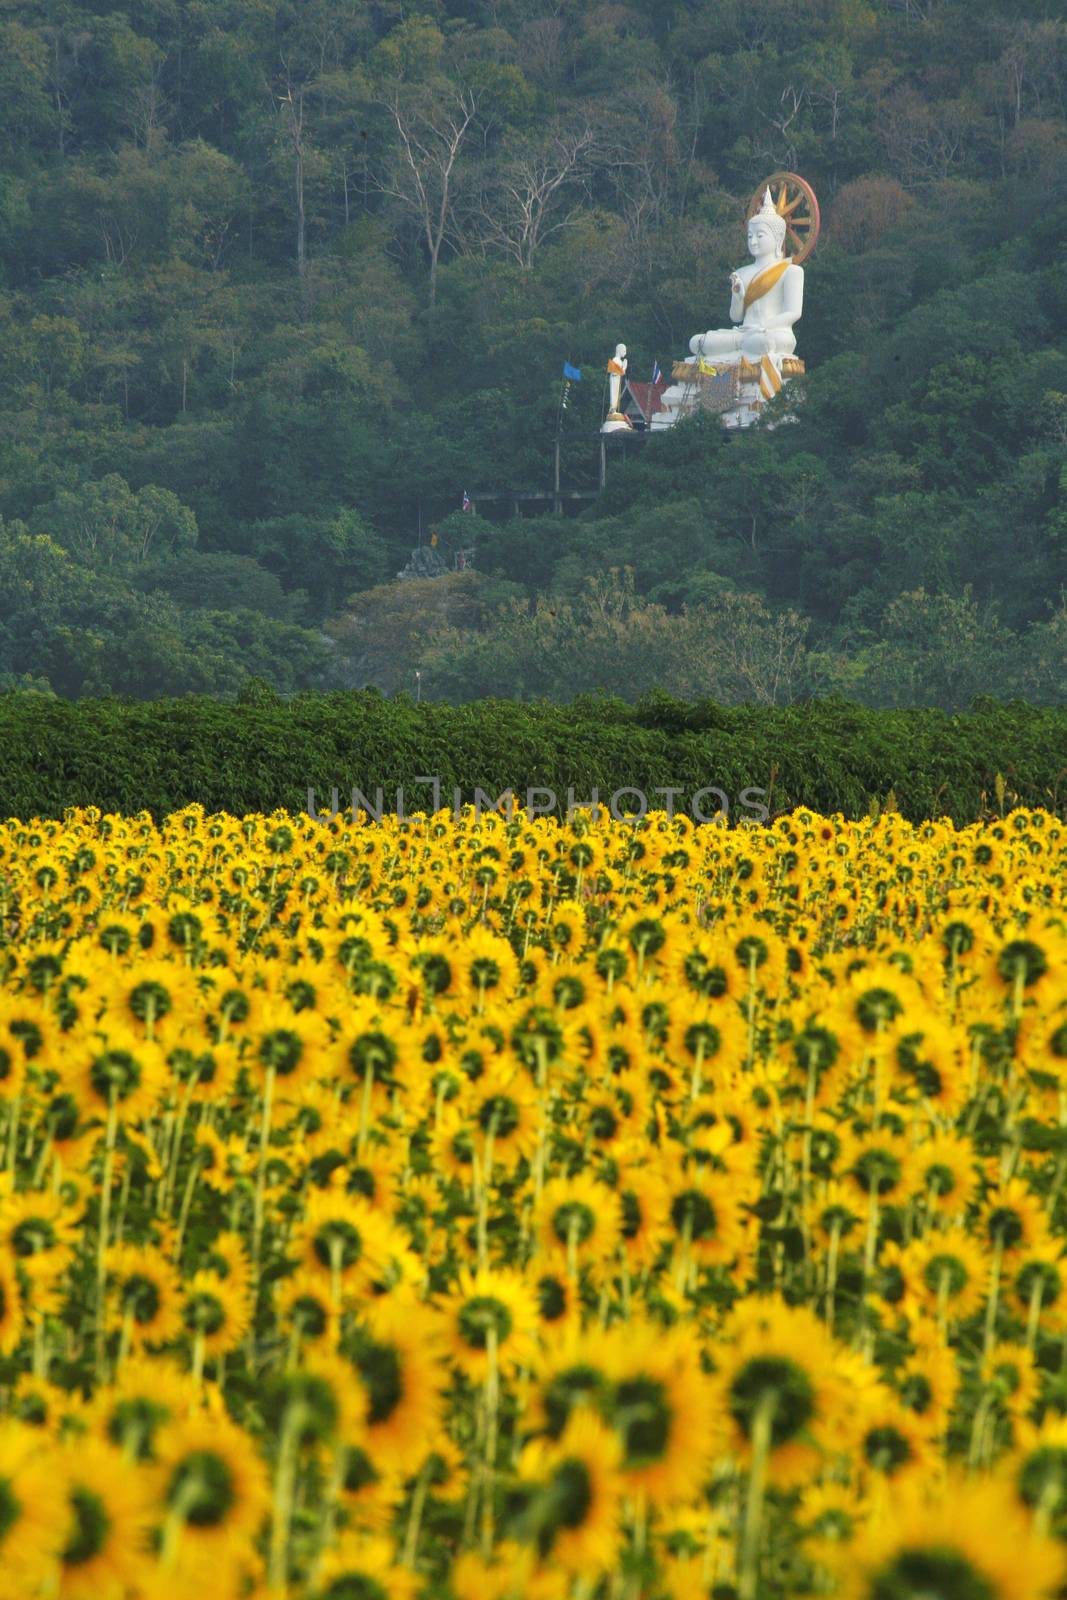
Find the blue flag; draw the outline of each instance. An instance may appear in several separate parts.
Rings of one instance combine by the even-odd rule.
[[[575,382],[581,381],[581,371],[569,363],[565,361],[563,365],[563,374],[565,378]]]

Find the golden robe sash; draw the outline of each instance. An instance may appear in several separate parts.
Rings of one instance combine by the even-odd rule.
[[[744,309],[761,299],[778,283],[791,264],[791,260],[787,258],[766,269],[749,282],[744,295]]]

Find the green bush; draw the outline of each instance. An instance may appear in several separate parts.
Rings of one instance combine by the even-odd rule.
[[[601,804],[624,785],[643,791],[653,807],[665,803],[656,788],[676,788],[675,809],[687,809],[691,795],[709,785],[726,792],[734,816],[746,788],[764,790],[771,814],[800,805],[856,817],[889,800],[909,819],[946,815],[961,823],[1015,804],[1062,810],[1067,781],[1067,710],[981,701],[968,714],[952,716],[937,710],[872,711],[844,701],[821,701],[774,709],[681,703],[656,695],[635,705],[585,697],[565,706],[487,700],[457,707],[384,698],[372,691],[297,696],[287,702],[255,695],[236,705],[199,697],[142,702],[105,698],[74,703],[14,690],[0,696],[0,814],[58,818],[67,807],[92,805],[125,814],[147,809],[156,817],[190,803],[238,814],[303,809],[314,787],[316,809],[326,810],[335,785],[344,810],[355,785],[371,799],[380,784],[389,810],[401,786],[408,812],[430,807],[429,775],[440,778],[444,805],[457,787],[468,802],[478,785],[494,797],[511,786],[520,802],[530,786],[552,789],[565,810],[568,788],[583,802],[597,790]]]

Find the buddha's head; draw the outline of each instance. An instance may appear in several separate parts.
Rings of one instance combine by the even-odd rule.
[[[783,257],[786,234],[786,222],[776,209],[769,189],[766,189],[761,208],[749,219],[747,233],[748,247],[751,255],[756,258],[772,253],[779,259]]]

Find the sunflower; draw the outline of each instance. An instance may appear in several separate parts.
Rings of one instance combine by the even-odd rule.
[[[1051,1332],[1061,1332],[1067,1312],[1067,1264],[1064,1260],[1062,1241],[1049,1235],[1020,1252],[1010,1266],[1005,1290],[1007,1299],[1026,1320],[1028,1343],[1033,1344],[1039,1324]]]
[[[896,1385],[901,1403],[919,1425],[931,1435],[943,1435],[960,1386],[960,1375],[954,1352],[939,1342],[917,1350],[907,1361],[896,1377]]]
[[[600,1407],[619,1435],[622,1447],[621,1469],[631,1492],[645,1492],[658,1504],[686,1499],[701,1490],[714,1450],[714,1398],[710,1381],[702,1369],[698,1344],[689,1327],[669,1329],[635,1319],[622,1325],[603,1341],[603,1356],[609,1387]]]
[[[1040,1199],[1029,1190],[1022,1179],[1014,1178],[991,1191],[987,1197],[979,1223],[980,1236],[994,1249],[1002,1252],[1005,1264],[1009,1266],[1019,1255],[1047,1237],[1047,1224]]]
[[[529,1423],[550,1438],[558,1441],[575,1409],[588,1405],[604,1410],[610,1386],[606,1350],[607,1344],[620,1336],[613,1329],[605,1336],[601,1330],[584,1332],[576,1320],[552,1330],[536,1362],[534,1391],[529,1410]]]
[[[321,1274],[303,1267],[281,1279],[277,1290],[276,1303],[280,1325],[288,1328],[297,1345],[331,1347],[335,1344],[339,1322],[339,1311],[332,1305],[329,1285]]]
[[[620,1506],[624,1481],[619,1471],[622,1455],[619,1438],[594,1412],[581,1408],[572,1414],[559,1440],[537,1440],[526,1446],[519,1463],[519,1479],[534,1486],[520,1519],[519,1528],[523,1537],[534,1541],[541,1556],[569,1572],[592,1576],[609,1571],[617,1560],[620,1538]]]
[[[199,1392],[188,1374],[170,1359],[135,1355],[126,1361],[108,1386],[100,1388],[89,1407],[89,1420],[113,1444],[119,1447],[128,1459],[147,1462],[155,1459],[155,1440],[159,1429],[168,1423],[189,1415],[199,1403]]]
[[[922,1142],[914,1156],[914,1177],[918,1190],[925,1196],[928,1213],[950,1217],[964,1213],[977,1196],[979,1181],[973,1150],[969,1141],[952,1134],[939,1134]]]
[[[914,1472],[927,1473],[935,1464],[928,1433],[890,1391],[880,1389],[867,1399],[863,1424],[856,1449],[856,1459],[863,1472],[892,1480],[894,1493],[902,1474]]]
[[[210,1270],[202,1268],[183,1284],[182,1325],[193,1341],[194,1357],[198,1348],[204,1356],[215,1358],[236,1348],[245,1336],[251,1323],[252,1308],[248,1295],[238,1286],[229,1283]]]
[[[78,1219],[62,1195],[29,1191],[9,1194],[0,1201],[0,1245],[10,1253],[35,1286],[59,1280],[73,1259],[79,1233]]]
[[[674,1247],[684,1261],[696,1263],[702,1266],[731,1265],[745,1249],[746,1231],[736,1177],[699,1167],[690,1167],[669,1180],[667,1201],[667,1222]]]
[[[463,1271],[456,1287],[444,1304],[444,1333],[448,1349],[456,1366],[473,1382],[484,1382],[490,1370],[490,1343],[494,1346],[500,1371],[507,1373],[522,1365],[530,1365],[535,1354],[538,1323],[537,1303],[533,1289],[527,1279],[518,1272],[507,1269],[483,1269],[476,1272]]]
[[[148,1575],[148,1540],[153,1517],[152,1482],[142,1468],[128,1461],[117,1448],[90,1436],[66,1443],[56,1459],[57,1479],[64,1493],[66,1521],[61,1520],[60,1571],[58,1593],[62,1600],[120,1600],[131,1590],[136,1591]]]
[[[349,1600],[354,1595],[363,1600],[414,1600],[417,1584],[415,1576],[398,1563],[393,1545],[388,1539],[347,1531],[324,1556],[310,1591],[313,1600]]]
[[[808,1479],[828,1456],[855,1448],[864,1421],[861,1411],[862,1384],[853,1361],[807,1306],[788,1306],[778,1299],[753,1297],[740,1303],[726,1322],[716,1351],[715,1389],[724,1429],[724,1444],[744,1463],[748,1462],[762,1427],[768,1442],[768,1471],[772,1481],[787,1486]]]
[[[61,1478],[57,1475],[53,1452],[43,1448],[39,1429],[7,1420],[0,1424],[0,1574],[0,1592],[28,1595],[34,1593],[48,1572],[53,1571],[59,1552],[66,1505]]]
[[[812,1560],[823,1566],[831,1566],[850,1543],[862,1521],[862,1505],[854,1489],[833,1482],[808,1488],[803,1492],[798,1513],[798,1520],[805,1549]]]
[[[466,1101],[476,1147],[480,1152],[483,1174],[491,1156],[492,1164],[511,1171],[523,1157],[531,1157],[537,1145],[539,1123],[537,1095],[527,1075],[519,1071],[515,1064],[492,1060],[479,1077]]]
[[[1040,1383],[1033,1353],[1023,1346],[1003,1341],[995,1344],[982,1358],[979,1373],[982,1381],[990,1394],[1007,1416],[1017,1422],[1027,1418],[1038,1396]]]
[[[554,1178],[545,1185],[537,1210],[540,1243],[543,1260],[549,1268],[561,1267],[573,1277],[582,1263],[596,1266],[611,1259],[620,1240],[621,1208],[618,1196],[588,1173],[581,1173],[573,1178]]]
[[[941,1323],[947,1318],[966,1318],[978,1308],[986,1292],[989,1274],[989,1260],[980,1243],[958,1227],[941,1232],[932,1232],[913,1242],[901,1253],[900,1262],[905,1282],[905,1293],[901,1308],[912,1317],[920,1312],[935,1313]]]
[[[437,1443],[443,1419],[443,1391],[447,1376],[441,1359],[437,1318],[426,1306],[389,1301],[376,1303],[366,1324],[346,1331],[341,1343],[341,1353],[353,1371],[363,1398],[360,1438],[378,1468],[387,1474],[413,1475]]]
[[[364,1199],[346,1194],[343,1188],[334,1185],[325,1190],[313,1190],[308,1197],[297,1239],[306,1269],[321,1276],[329,1285],[338,1310],[342,1302],[355,1298],[375,1277],[386,1274],[391,1259],[404,1254],[406,1247],[403,1237],[392,1223]]]
[[[1028,1516],[1003,1478],[967,1478],[953,1473],[939,1493],[921,1479],[909,1479],[887,1503],[883,1515],[869,1524],[840,1557],[839,1572],[846,1600],[888,1600],[906,1596],[939,1596],[962,1600],[1042,1600],[1056,1593],[1067,1569],[1063,1549],[1035,1532]]]
[[[1024,1422],[1018,1430],[1018,1447],[1006,1465],[1006,1475],[1013,1484],[1018,1498],[1034,1517],[1039,1532],[1054,1531],[1061,1540],[1067,1525],[1067,1417],[1052,1415],[1045,1418],[1039,1427]]]
[[[173,1269],[157,1250],[144,1247],[119,1246],[108,1249],[105,1259],[108,1281],[110,1288],[109,1305],[122,1330],[123,1346],[161,1345],[176,1337],[181,1327],[178,1284]]]
[[[226,1564],[247,1553],[270,1507],[269,1474],[246,1433],[219,1408],[210,1413],[196,1413],[161,1428],[156,1439],[156,1488],[159,1519],[163,1528],[163,1562],[180,1560],[208,1572],[215,1563]]]
[[[70,1085],[89,1116],[103,1121],[116,1111],[126,1120],[135,1122],[153,1111],[164,1091],[168,1076],[165,1054],[159,1044],[149,1039],[126,1023],[105,1018],[98,1031],[70,1042],[67,1048],[74,1071]]]
[[[621,1207],[621,1242],[624,1258],[631,1267],[647,1266],[655,1261],[668,1234],[670,1226],[670,1198],[667,1184],[660,1173],[652,1166],[647,1166],[637,1159],[623,1161],[618,1172],[616,1185]]]
[[[934,1108],[940,1116],[951,1118],[958,1114],[967,1099],[968,1083],[963,1050],[959,1033],[941,1019],[923,1015],[921,1028],[913,1028],[909,1020],[901,1019],[894,1024],[892,1034],[893,1059],[902,1096]]]

